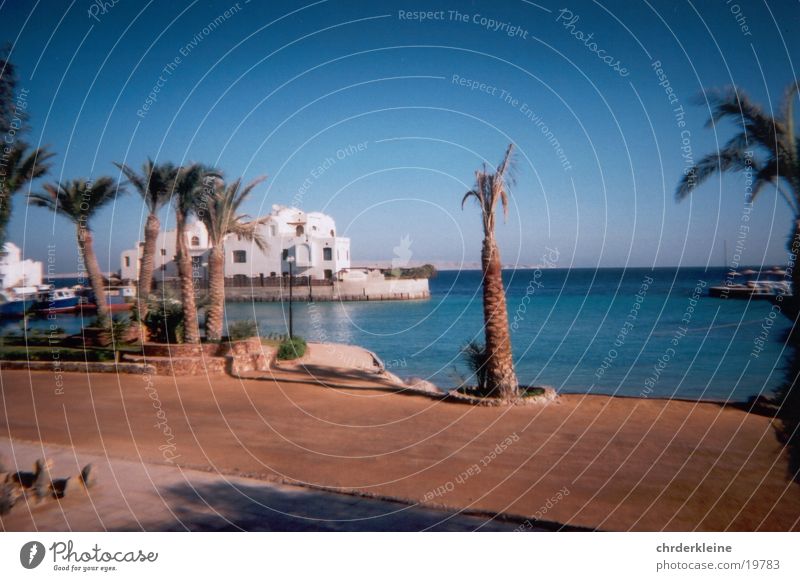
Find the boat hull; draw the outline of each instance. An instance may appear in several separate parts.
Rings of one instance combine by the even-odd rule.
[[[25,299],[27,300],[19,300],[11,301],[0,304],[0,318],[19,318],[24,317],[27,312],[33,307],[35,301]]]

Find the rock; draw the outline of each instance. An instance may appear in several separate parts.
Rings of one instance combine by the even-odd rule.
[[[92,464],[87,464],[82,470],[80,476],[80,482],[84,489],[87,490],[95,485],[96,482],[96,478],[93,472]]]
[[[64,479],[56,479],[52,481],[51,488],[51,494],[53,498],[60,499],[66,496],[67,492],[72,490],[69,483],[74,478],[68,478]]]
[[[420,391],[441,396],[444,392],[431,382],[428,381],[421,378],[411,378],[405,382],[406,386],[411,390]]]
[[[35,493],[36,497],[40,500],[50,497],[52,493],[52,484],[51,469],[53,464],[51,460],[37,460],[35,464],[34,473],[34,480],[31,487]]]
[[[21,488],[26,489],[31,488],[35,481],[36,476],[34,472],[19,471],[11,474],[7,477],[7,481]]]
[[[22,494],[18,485],[8,480],[6,480],[0,483],[0,516],[8,514]]]

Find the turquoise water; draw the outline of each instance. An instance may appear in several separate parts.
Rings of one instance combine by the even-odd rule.
[[[585,392],[639,396],[743,400],[760,393],[768,393],[783,381],[785,334],[789,327],[788,320],[765,301],[724,300],[705,297],[706,288],[722,281],[725,269],[566,269],[505,271],[508,305],[517,371],[521,383],[550,385],[562,392]],[[377,352],[391,371],[402,377],[421,376],[441,386],[456,386],[470,376],[460,356],[459,347],[472,338],[482,339],[481,273],[474,271],[444,271],[431,281],[431,300],[410,302],[294,303],[295,332],[313,341],[331,341],[361,345]],[[287,332],[288,309],[276,303],[228,304],[227,314],[230,320],[256,317],[263,332]]]
[[[551,385],[562,392],[584,392],[638,396],[740,400],[772,390],[783,381],[786,355],[783,348],[788,321],[764,301],[724,300],[704,297],[706,288],[699,288],[703,296],[693,301],[699,282],[711,286],[722,281],[725,269],[586,269],[518,270],[505,272],[513,346],[519,379],[522,383]],[[444,271],[431,281],[431,300],[408,302],[294,303],[295,333],[312,340],[348,343],[367,347],[379,355],[391,371],[402,377],[422,377],[447,388],[469,380],[469,373],[460,356],[460,347],[472,338],[482,339],[481,273],[474,271]],[[228,320],[256,318],[263,335],[288,332],[288,306],[274,303],[231,303],[227,305]],[[61,315],[56,323],[69,332],[80,331],[81,317]],[[48,328],[48,320],[31,320],[29,327]],[[13,330],[19,322],[5,322],[3,331]]]

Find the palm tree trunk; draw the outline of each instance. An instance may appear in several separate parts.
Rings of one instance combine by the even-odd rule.
[[[91,287],[95,296],[95,303],[97,307],[97,311],[98,323],[102,326],[110,321],[109,313],[105,291],[105,286],[100,268],[93,247],[93,239],[91,231],[82,225],[77,225],[77,235],[79,250],[89,277]]]
[[[796,217],[794,221],[793,230],[788,246],[788,249],[791,254],[791,258],[795,263],[791,265],[792,299],[793,310],[800,312],[800,264],[797,263],[800,259],[800,217]]]
[[[176,232],[177,264],[179,273],[184,321],[184,342],[192,344],[200,344],[200,336],[197,312],[192,267],[192,261],[186,245],[185,236],[185,219],[178,211],[176,218]]]
[[[489,395],[507,400],[515,399],[518,394],[518,381],[515,373],[512,352],[505,295],[499,251],[493,237],[486,237],[483,242],[482,255],[482,263],[484,279],[483,286],[483,298],[486,352],[486,386]]]
[[[144,242],[137,288],[137,306],[139,314],[139,321],[144,320],[147,310],[147,300],[152,290],[155,255],[156,251],[157,239],[160,229],[160,222],[156,214],[150,213],[147,219],[144,232]]]
[[[224,242],[211,248],[209,255],[209,304],[206,311],[206,336],[208,340],[217,341],[222,338],[225,296],[224,291]]]

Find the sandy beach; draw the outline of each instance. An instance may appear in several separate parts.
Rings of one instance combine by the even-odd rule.
[[[36,442],[94,457],[176,471],[195,471],[277,484],[300,485],[364,494],[423,506],[517,515],[517,524],[527,518],[601,530],[781,530],[800,530],[800,487],[787,479],[786,457],[777,441],[770,418],[711,403],[569,395],[542,406],[476,407],[398,391],[391,380],[373,373],[368,355],[356,349],[337,364],[330,357],[342,355],[337,348],[323,355],[317,347],[317,358],[244,379],[225,376],[182,377],[2,371],[1,435],[25,446],[25,469]],[[98,487],[140,487],[140,478],[106,479]],[[2,525],[8,530],[33,526],[33,520],[5,518]],[[8,445],[4,447],[6,464],[13,464]]]

